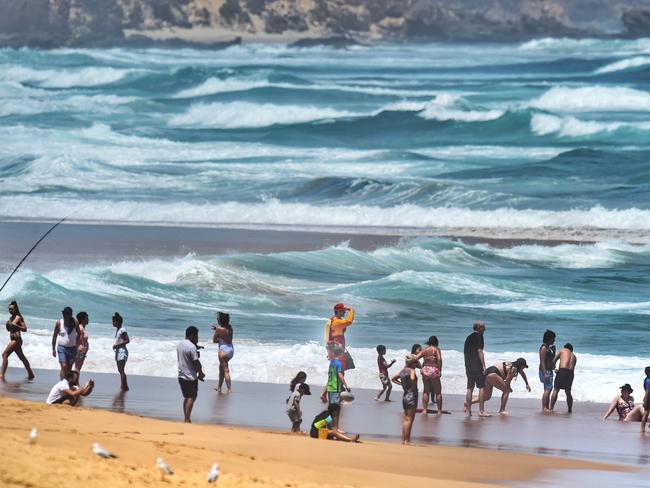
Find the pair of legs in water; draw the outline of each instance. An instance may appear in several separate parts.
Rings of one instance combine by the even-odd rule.
[[[422,413],[426,415],[428,411],[427,410],[430,399],[436,403],[438,412],[438,415],[442,415],[442,398],[440,377],[429,377],[422,375],[422,378],[424,389],[422,398],[423,402],[423,409]]]
[[[22,338],[15,338],[10,340],[2,354],[2,368],[0,376],[0,380],[4,381],[5,376],[8,365],[8,360],[11,354],[15,353],[23,364],[28,374],[28,379],[34,379],[34,374],[29,363],[22,349]]]
[[[229,348],[228,345],[220,345],[219,348],[218,359],[219,357],[219,374],[218,387],[214,389],[221,394],[224,380],[229,394],[231,391],[231,378],[229,368],[229,362],[232,358],[234,354],[234,349],[231,344]]]
[[[495,373],[490,373],[485,378],[485,386],[483,389],[481,399],[481,394],[471,399],[471,404],[481,403],[490,400],[492,396],[494,388],[496,388],[502,392],[501,402],[499,414],[503,415],[507,415],[506,406],[511,390],[510,386],[502,377]],[[490,416],[490,414],[483,411],[479,416]]]

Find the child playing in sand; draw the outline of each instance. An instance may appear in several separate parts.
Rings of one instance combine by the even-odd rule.
[[[310,429],[310,437],[315,438],[319,438],[319,431],[326,431],[327,439],[334,439],[346,442],[359,442],[359,435],[349,436],[336,429],[333,425],[335,416],[338,416],[340,405],[334,404],[330,404],[327,409],[316,416],[312,422]]]
[[[385,401],[390,401],[390,394],[392,390],[392,387],[388,371],[388,369],[397,361],[393,359],[389,364],[386,360],[384,356],[386,353],[386,347],[383,345],[378,345],[376,349],[378,354],[377,361],[379,376],[382,386],[382,390],[378,393],[374,399],[378,401],[386,391]]]
[[[300,428],[302,421],[302,411],[300,406],[300,402],[303,395],[311,395],[309,384],[304,383],[300,383],[298,387],[293,391],[287,400],[287,414],[292,423],[292,432],[296,433],[300,432]]]

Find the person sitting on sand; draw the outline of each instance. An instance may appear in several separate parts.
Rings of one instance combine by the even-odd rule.
[[[474,332],[467,336],[464,345],[464,359],[467,381],[466,399],[464,405],[465,414],[471,417],[471,406],[473,402],[473,391],[476,386],[479,391],[479,416],[488,416],[484,410],[484,404],[483,397],[485,385],[485,377],[484,373],[486,369],[484,355],[483,351],[484,347],[484,333],[486,329],[483,321],[476,321],[473,326]]]
[[[647,422],[650,411],[650,366],[645,368],[645,373],[646,377],[643,384],[645,393],[644,398],[643,406],[644,412],[641,422],[641,432],[645,432]]]
[[[351,437],[334,428],[334,419],[339,415],[340,405],[334,404],[330,404],[326,410],[318,414],[311,423],[310,433],[310,437],[315,438],[319,438],[319,431],[324,431],[327,439],[334,439],[346,442],[358,442],[360,437],[358,434]]]
[[[115,312],[112,321],[113,326],[116,330],[115,337],[115,342],[113,346],[113,349],[115,353],[115,359],[121,383],[120,389],[123,391],[128,391],[129,389],[125,372],[125,366],[128,359],[128,350],[126,346],[130,343],[130,338],[126,329],[123,325],[123,318],[119,313]]]
[[[6,372],[8,367],[8,362],[9,356],[14,352],[23,364],[30,380],[34,378],[34,374],[32,370],[29,362],[23,352],[22,347],[23,341],[21,333],[27,332],[27,326],[20,312],[16,301],[12,301],[8,306],[9,318],[6,322],[6,328],[10,335],[10,340],[2,354],[2,368],[0,372],[0,381],[4,381]]]
[[[82,311],[76,315],[79,328],[79,339],[77,349],[77,353],[75,361],[75,367],[76,371],[80,372],[86,359],[89,348],[89,336],[86,329],[89,323],[89,317],[86,311]]]
[[[67,402],[73,406],[77,404],[80,396],[87,396],[91,394],[94,388],[94,380],[90,380],[82,387],[78,386],[79,373],[74,370],[67,371],[67,373],[65,378],[54,385],[49,393],[46,402],[48,404],[61,404]]]
[[[486,402],[491,399],[494,387],[502,391],[501,403],[499,413],[501,415],[507,415],[506,405],[509,398],[509,394],[512,392],[511,383],[519,374],[523,378],[528,392],[532,391],[531,390],[524,368],[528,368],[527,361],[523,358],[519,358],[513,362],[499,362],[492,366],[488,367],[485,373],[485,387],[482,401]],[[481,400],[477,397],[472,400],[472,403],[477,403]]]
[[[376,349],[378,354],[377,362],[379,373],[379,378],[382,385],[382,390],[373,398],[378,401],[386,391],[385,401],[390,401],[390,395],[392,390],[392,386],[388,371],[388,369],[397,361],[394,359],[389,363],[385,360],[386,348],[384,345],[378,345]]]
[[[546,330],[543,336],[543,342],[539,349],[539,357],[540,361],[539,366],[539,377],[540,381],[543,385],[544,390],[542,398],[542,406],[544,412],[550,412],[550,399],[551,391],[553,388],[553,368],[556,352],[554,344],[556,339],[556,334],[550,330]]]
[[[233,334],[233,329],[230,323],[230,314],[219,312],[217,314],[217,325],[213,326],[214,333],[213,342],[218,344],[219,375],[218,386],[214,389],[221,394],[224,380],[229,394],[232,390],[231,379],[229,367],[229,361],[234,357]]]
[[[551,398],[550,411],[553,411],[559,394],[559,390],[565,391],[567,401],[568,413],[572,413],[573,398],[571,391],[577,359],[573,351],[573,347],[570,343],[566,343],[562,349],[557,353],[554,359],[554,365],[559,359],[559,368],[555,380],[553,392]]]
[[[602,418],[605,420],[616,410],[619,416],[619,420],[627,422],[632,421],[641,421],[644,415],[645,411],[642,405],[634,405],[634,398],[630,395],[633,391],[631,385],[627,383],[620,387],[621,394],[614,397],[608,409]]]
[[[67,306],[62,310],[62,319],[56,321],[52,337],[52,353],[53,357],[58,357],[60,365],[60,378],[62,381],[75,363],[79,338],[79,329],[78,324],[73,315],[73,311],[71,307]]]
[[[391,378],[394,383],[401,385],[404,391],[403,395],[402,404],[404,413],[402,429],[402,443],[406,445],[411,444],[411,435],[412,427],[418,404],[418,382],[415,369],[421,367],[416,354],[408,354],[405,359],[405,365],[403,369]],[[411,350],[417,350],[418,348],[414,346]]]
[[[423,393],[422,397],[423,405],[423,415],[426,415],[430,397],[437,403],[438,415],[442,415],[441,370],[442,372],[442,356],[441,351],[438,346],[439,342],[436,336],[430,336],[425,346],[417,356],[418,360],[423,359],[421,372],[423,387]]]
[[[288,416],[292,423],[292,432],[296,433],[300,432],[300,428],[302,421],[302,411],[300,405],[301,400],[303,395],[311,395],[309,384],[304,383],[300,383],[296,389],[294,389],[286,401],[287,408],[286,411]]]

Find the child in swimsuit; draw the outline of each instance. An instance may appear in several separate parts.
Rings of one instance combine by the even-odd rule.
[[[384,356],[386,353],[386,347],[383,345],[378,345],[376,349],[378,354],[377,361],[379,376],[382,386],[382,390],[375,396],[374,400],[379,400],[384,392],[386,392],[385,401],[390,401],[389,397],[392,390],[391,382],[389,376],[388,370],[396,361],[393,359],[389,364],[386,360]]]

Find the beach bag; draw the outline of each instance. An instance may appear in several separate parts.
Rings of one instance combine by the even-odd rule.
[[[355,368],[354,360],[348,351],[346,350],[343,355],[344,357],[344,371],[356,369]]]

